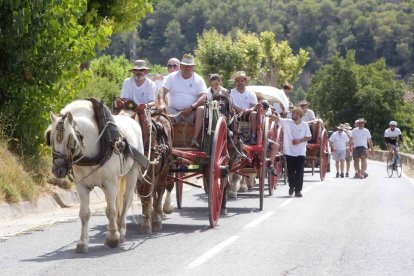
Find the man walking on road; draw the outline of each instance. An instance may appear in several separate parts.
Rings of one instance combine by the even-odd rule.
[[[302,116],[304,115],[304,111],[299,107],[297,107],[292,110],[292,119],[285,119],[277,117],[275,119],[283,128],[284,133],[283,140],[283,147],[286,158],[289,184],[289,195],[293,195],[294,192],[296,197],[302,197],[302,193],[305,159],[307,142],[312,138],[308,124],[302,121]]]
[[[368,177],[368,174],[366,173],[367,167],[368,145],[369,145],[372,154],[373,152],[373,143],[372,143],[370,131],[364,127],[366,122],[364,118],[360,118],[354,122],[357,127],[352,130],[351,139],[353,146],[353,154],[355,174],[354,178],[358,178],[362,179]],[[360,165],[360,159],[361,161],[361,168]]]
[[[340,176],[342,179],[344,176],[344,166],[346,154],[348,152],[349,146],[349,140],[348,136],[344,133],[344,124],[343,126],[342,124],[337,127],[337,131],[333,133],[329,139],[329,141],[332,153],[333,159],[335,160],[336,174],[337,179]],[[339,166],[340,168],[341,173],[339,173]]]
[[[351,142],[350,142],[346,152],[345,163],[346,161],[346,172],[345,177],[349,177],[349,172],[351,164],[352,158],[352,151]],[[344,123],[344,132],[347,136],[350,139],[348,140],[351,141],[352,128],[349,123]]]

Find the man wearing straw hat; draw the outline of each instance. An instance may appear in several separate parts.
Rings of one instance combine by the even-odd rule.
[[[276,116],[272,116],[272,119],[279,122],[279,124],[283,129],[283,147],[286,160],[289,185],[289,195],[293,195],[294,192],[296,197],[302,197],[303,180],[307,142],[311,139],[311,135],[309,127],[306,123],[302,121],[302,117],[304,114],[303,110],[299,107],[295,107],[292,111],[292,119],[284,119]]]
[[[335,161],[336,173],[336,177],[338,178],[339,176],[344,179],[344,166],[347,148],[349,147],[349,140],[348,136],[344,133],[344,125],[340,124],[337,128],[337,131],[333,133],[329,139],[329,141],[332,153],[333,158]],[[340,174],[339,172],[339,167],[341,172]]]
[[[124,80],[122,88],[120,98],[126,98],[131,99],[137,104],[147,104],[151,106],[155,104],[156,85],[153,81],[146,77],[148,73],[150,68],[146,67],[146,60],[135,60],[133,67],[129,71],[133,74],[129,79]]]
[[[373,152],[373,143],[372,143],[370,131],[364,127],[366,122],[364,118],[360,118],[354,122],[358,126],[352,130],[351,140],[353,145],[353,150],[354,168],[356,173],[354,178],[360,178],[362,179],[368,177],[368,174],[366,173],[367,167],[368,145],[369,145],[372,154]],[[361,167],[359,162],[361,159]]]
[[[200,146],[198,140],[202,127],[204,111],[204,104],[206,100],[207,91],[207,87],[202,77],[194,72],[194,57],[188,54],[184,54],[180,63],[180,70],[169,74],[164,80],[163,89],[160,94],[160,108],[165,108],[165,96],[168,96],[168,101],[167,112],[173,116],[169,116],[174,124],[184,121],[192,123],[195,123],[194,131],[191,146],[199,148]]]
[[[257,120],[256,121],[257,113],[255,110],[255,108],[258,103],[257,97],[254,91],[248,90],[246,88],[247,81],[251,78],[246,75],[245,71],[238,71],[233,75],[232,79],[235,83],[236,87],[231,90],[230,95],[230,103],[236,112],[242,119],[246,120],[248,119],[250,123],[251,136],[250,143],[252,144],[256,144],[256,140]]]

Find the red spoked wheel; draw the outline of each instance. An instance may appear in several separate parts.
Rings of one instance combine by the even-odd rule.
[[[210,157],[209,182],[208,195],[209,219],[210,223],[210,227],[215,227],[218,221],[221,209],[222,202],[224,194],[224,190],[227,183],[228,167],[227,137],[227,125],[224,117],[221,117],[217,122],[213,139],[212,145],[212,149]]]
[[[322,182],[325,178],[327,170],[328,162],[328,135],[326,130],[325,127],[322,131],[320,141],[320,152],[319,156],[320,174],[320,178]]]
[[[180,210],[182,206],[183,184],[183,182],[179,180],[184,174],[181,172],[176,172],[175,175],[175,177],[178,179],[175,181],[176,195],[177,206]]]
[[[269,119],[270,118],[266,117],[264,123],[263,131],[262,136],[262,150],[260,155],[260,159],[258,163],[259,188],[260,208],[260,210],[263,210],[264,192],[264,187],[267,170],[267,157],[266,159],[267,153],[268,134],[269,126]]]
[[[272,175],[269,171],[267,174],[268,178],[268,185],[269,195],[272,196],[275,188],[276,188],[279,176],[280,176],[281,170],[280,161],[277,160],[271,160],[269,158],[268,163],[269,161],[271,165],[273,161],[274,163],[275,171],[277,175],[277,176]],[[268,136],[272,141],[277,142],[278,134],[278,128],[277,128],[275,123],[273,121],[270,125]],[[270,152],[268,155],[269,155],[270,158]]]

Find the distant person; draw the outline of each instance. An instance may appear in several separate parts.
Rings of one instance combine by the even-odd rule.
[[[366,122],[364,118],[360,118],[354,122],[358,126],[352,130],[351,140],[353,145],[353,154],[355,174],[354,178],[360,178],[362,179],[368,177],[367,169],[368,144],[370,148],[372,154],[374,150],[370,132],[370,131],[364,127]],[[361,160],[361,165],[359,164]]]
[[[229,98],[229,95],[228,90],[221,86],[221,77],[217,74],[210,74],[209,79],[210,83],[210,87],[207,90],[207,98],[208,100],[212,100],[213,98],[213,96],[219,95],[223,95],[227,98]]]
[[[282,88],[283,89],[285,93],[291,93],[293,90],[293,85],[289,83],[285,83]]]
[[[135,60],[132,68],[128,70],[132,73],[132,76],[124,81],[123,83],[120,98],[127,98],[133,100],[137,104],[146,104],[150,106],[155,105],[156,86],[153,81],[146,77],[150,69],[146,65],[146,60]]]
[[[270,162],[268,166],[268,171],[271,175],[276,176],[277,176],[276,170],[274,166],[274,163],[279,152],[279,144],[275,141],[269,138],[267,139],[268,145],[268,151],[270,152],[269,156],[270,160]],[[271,119],[275,118],[271,115],[275,114],[273,113],[267,100],[262,100],[261,103],[263,107],[263,113]]]
[[[344,124],[343,126],[342,124],[337,127],[337,131],[332,134],[329,139],[329,141],[332,153],[333,158],[335,161],[336,173],[336,177],[338,178],[339,177],[344,178],[344,172],[346,153],[349,149],[349,143],[350,139],[349,138],[344,132]]]
[[[304,111],[304,115],[302,119],[304,122],[308,123],[309,126],[311,130],[312,138],[314,139],[311,139],[310,143],[314,143],[317,141],[313,140],[316,138],[317,131],[317,127],[318,119],[317,121],[315,115],[314,111],[309,108],[309,102],[305,100],[302,100],[299,105],[302,109]]]
[[[293,195],[294,192],[296,197],[302,197],[303,180],[307,141],[311,140],[311,135],[309,127],[306,123],[302,121],[303,111],[300,107],[297,107],[292,110],[292,119],[276,117],[274,119],[279,122],[279,125],[283,127],[283,148],[286,159],[289,185],[289,195]]]
[[[384,139],[387,146],[388,153],[387,156],[387,161],[391,161],[394,149],[398,146],[398,141],[402,141],[400,142],[403,143],[403,137],[402,133],[398,127],[397,129],[397,122],[395,121],[390,121],[389,124],[389,128],[386,129],[384,133]]]
[[[232,89],[230,93],[230,103],[232,107],[241,118],[241,119],[249,122],[250,124],[251,135],[250,144],[256,144],[256,137],[257,123],[256,119],[257,117],[257,113],[255,109],[258,102],[256,95],[253,91],[246,88],[247,83],[250,77],[246,75],[245,71],[239,71],[234,74],[232,78],[235,83],[235,88]]]
[[[176,72],[176,71],[180,70],[180,60],[176,58],[170,58],[167,63],[167,69],[168,73]]]
[[[294,106],[292,102],[289,102],[288,111],[286,117],[287,118],[291,119],[292,117],[291,113],[295,106]]]
[[[344,132],[348,137],[350,141],[349,144],[348,148],[346,152],[345,162],[346,164],[346,170],[345,177],[349,177],[349,171],[351,166],[352,156],[352,148],[351,137],[352,131],[351,133],[352,128],[349,123],[344,123]]]
[[[161,109],[165,108],[165,96],[168,95],[168,100],[167,113],[169,113],[173,124],[185,121],[195,124],[191,146],[198,148],[200,147],[198,140],[202,128],[204,112],[204,104],[206,100],[207,88],[203,78],[194,72],[194,57],[188,54],[184,54],[180,63],[180,70],[171,73],[165,77],[159,100]]]

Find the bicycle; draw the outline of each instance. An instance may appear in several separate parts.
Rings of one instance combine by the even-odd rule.
[[[387,160],[387,172],[389,177],[392,177],[394,171],[396,171],[398,177],[401,177],[402,175],[402,167],[401,158],[398,152],[398,150],[399,146],[395,145],[391,145],[392,147],[393,154],[391,160]]]

